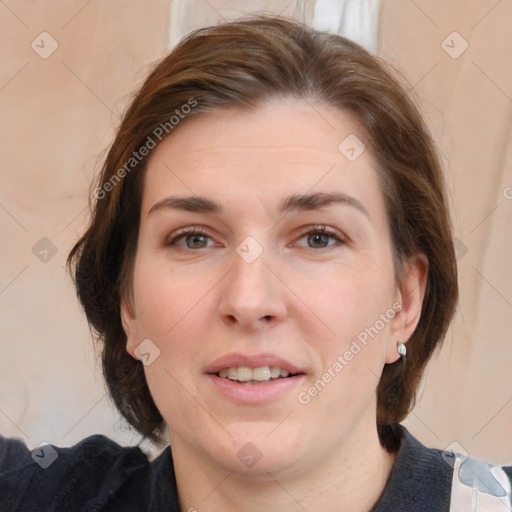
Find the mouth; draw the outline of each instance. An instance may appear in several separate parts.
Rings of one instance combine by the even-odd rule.
[[[291,373],[287,370],[276,366],[264,366],[253,368],[246,366],[232,366],[228,368],[223,368],[214,374],[221,378],[230,380],[231,381],[251,385],[255,385],[264,384],[272,381],[276,381],[282,379],[288,379],[304,373],[300,372],[296,373]]]
[[[234,403],[256,405],[269,404],[287,397],[306,379],[306,373],[303,368],[273,354],[255,354],[251,355],[236,353],[222,356],[209,365],[204,371],[215,394],[218,393]]]

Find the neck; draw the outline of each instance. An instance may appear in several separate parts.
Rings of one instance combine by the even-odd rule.
[[[337,450],[332,450],[329,457],[315,466],[298,462],[282,471],[263,474],[256,480],[250,475],[239,474],[219,466],[175,439],[171,442],[181,511],[222,512],[277,510],[284,512],[302,510],[321,510],[327,512],[368,512],[378,499],[384,488],[396,457],[381,447],[375,426],[371,431],[372,435],[368,437],[368,430],[356,428]]]

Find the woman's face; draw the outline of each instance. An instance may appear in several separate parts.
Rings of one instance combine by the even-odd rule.
[[[142,358],[150,391],[169,428],[173,452],[195,456],[231,471],[260,473],[309,467],[327,458],[359,436],[376,435],[376,390],[384,364],[398,360],[397,341],[407,341],[417,323],[423,291],[420,268],[412,266],[406,288],[396,288],[386,209],[371,154],[360,143],[370,146],[349,115],[326,107],[292,99],[269,102],[254,111],[227,110],[204,113],[188,119],[151,153],[145,180],[138,245],[134,268],[132,299],[123,303],[122,314],[130,354]]]

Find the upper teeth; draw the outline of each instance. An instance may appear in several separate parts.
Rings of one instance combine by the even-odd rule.
[[[219,371],[219,376],[223,378],[227,378],[231,380],[237,380],[243,382],[254,380],[257,381],[267,381],[272,378],[285,377],[289,377],[289,371],[276,367],[265,366],[252,369],[253,368],[240,366],[241,367],[235,367],[225,368]]]

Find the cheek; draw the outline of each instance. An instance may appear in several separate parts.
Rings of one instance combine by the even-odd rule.
[[[321,294],[309,295],[315,312],[322,321],[316,321],[310,335],[310,347],[314,356],[318,356],[315,377],[297,398],[302,407],[313,415],[324,417],[325,432],[349,426],[351,419],[359,417],[371,408],[375,397],[375,393],[385,361],[387,343],[391,321],[393,290],[390,279],[381,280],[379,286],[374,285],[377,274],[362,279],[358,276],[345,274],[344,279],[339,279],[337,283],[331,282],[323,298]],[[382,314],[387,321],[381,320]]]
[[[201,411],[196,401],[190,398],[198,394],[197,383],[190,377],[196,372],[202,349],[201,340],[205,340],[205,332],[208,322],[204,321],[209,301],[205,294],[207,290],[200,280],[172,270],[141,265],[136,271],[134,278],[137,318],[137,323],[141,339],[150,338],[159,349],[159,357],[150,365],[144,368],[148,386],[158,409],[166,419],[172,418],[173,428],[186,432],[193,420],[201,415]]]
[[[134,291],[137,316],[137,323],[142,335],[169,343],[176,339],[175,332],[182,330],[184,325],[190,328],[191,319],[196,318],[203,306],[203,298],[210,287],[208,281],[195,274],[190,275],[182,269],[177,270],[168,265],[152,265],[149,260],[144,261],[141,257],[140,264],[135,268],[134,283]]]
[[[314,315],[308,311],[303,320],[302,328],[309,331],[310,347],[318,356],[317,374],[320,381],[314,389],[305,390],[304,401],[311,400],[315,402],[314,407],[321,407],[325,403],[337,404],[332,413],[336,417],[336,411],[352,411],[355,415],[358,409],[364,408],[375,391],[385,361],[386,347],[394,311],[392,307],[394,292],[394,275],[391,261],[384,260],[373,262],[366,260],[364,264],[341,268],[332,267],[328,275],[320,275],[315,287],[302,286],[301,291],[307,299]],[[321,394],[323,398],[316,399]]]
[[[171,407],[175,412],[181,408],[191,406],[183,392],[183,386],[190,392],[194,393],[196,384],[191,377],[199,371],[201,357],[211,324],[212,304],[210,290],[213,285],[211,276],[193,275],[182,270],[176,271],[168,266],[164,269],[161,267],[141,264],[135,271],[134,280],[134,293],[136,298],[137,324],[140,340],[148,338],[158,347],[159,356],[154,363],[144,368],[148,385],[160,410]],[[176,397],[169,402],[169,396]]]
[[[314,279],[310,277],[306,278],[300,275],[295,276],[293,280],[295,294],[308,308],[303,308],[306,313],[311,325],[317,332],[322,329],[326,340],[337,341],[349,340],[358,335],[364,328],[374,324],[378,320],[380,315],[384,313],[391,307],[394,294],[394,276],[391,262],[375,261],[361,258],[361,263],[353,265],[331,265],[322,273],[317,273]],[[316,318],[316,326],[310,322]]]

